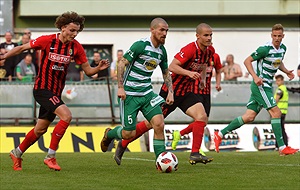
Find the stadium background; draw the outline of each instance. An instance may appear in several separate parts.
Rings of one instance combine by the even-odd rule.
[[[293,0],[265,0],[261,1],[233,0],[229,1],[221,0],[207,1],[203,0],[177,1],[166,0],[162,1],[157,0],[147,1],[138,0],[128,1],[123,0],[115,1],[99,1],[89,0],[85,1],[65,0],[0,0],[1,12],[0,10],[1,43],[6,30],[14,31],[15,35],[15,41],[19,41],[23,30],[28,27],[32,32],[32,38],[45,34],[56,32],[53,24],[57,16],[66,11],[76,11],[86,17],[85,30],[77,36],[77,40],[84,45],[89,57],[94,50],[101,51],[103,57],[113,60],[118,49],[126,50],[136,40],[142,37],[149,36],[149,24],[152,18],[159,16],[164,18],[168,21],[170,29],[166,42],[166,46],[170,60],[181,47],[190,42],[195,40],[195,27],[202,22],[210,24],[214,30],[213,40],[216,50],[220,55],[222,61],[229,52],[235,56],[235,62],[241,64],[244,74],[246,70],[242,63],[245,58],[260,45],[270,40],[270,29],[276,23],[281,23],[285,28],[285,37],[283,41],[287,46],[288,50],[285,59],[286,68],[296,69],[300,62],[299,53],[299,1]],[[88,124],[99,124],[114,125],[118,123],[118,108],[115,95],[116,86],[112,82],[109,91],[107,83],[97,83],[91,84],[87,82],[83,84],[71,83],[67,85],[66,90],[75,87],[78,96],[72,100],[65,99],[75,118],[72,126]],[[10,147],[14,146],[12,138],[7,136],[8,133],[20,131],[24,134],[23,128],[11,127],[7,125],[32,125],[32,121],[35,116],[35,104],[32,98],[31,84],[13,84],[3,83],[0,90],[1,108],[1,153],[9,141]],[[244,112],[249,93],[249,79],[244,78],[235,83],[222,83],[223,90],[220,94],[213,91],[210,123],[228,123],[235,117]],[[292,123],[294,127],[299,128],[300,110],[299,94],[290,93],[291,97],[287,122]],[[186,124],[191,120],[178,110],[167,118],[166,122],[169,124],[176,123]],[[155,92],[159,90],[161,83],[160,72],[158,68],[153,76]],[[264,110],[256,120],[256,124],[267,123],[270,117]],[[287,83],[288,87],[299,87],[298,77],[292,82]],[[97,126],[101,132],[93,132],[99,135],[98,141],[101,137],[103,126]],[[290,133],[300,138],[299,130],[295,133]],[[88,142],[88,136],[83,137]],[[300,147],[300,141],[296,146]],[[142,120],[140,114],[138,119]]]

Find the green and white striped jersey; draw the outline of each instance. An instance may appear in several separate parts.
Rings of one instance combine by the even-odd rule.
[[[124,89],[127,95],[138,96],[144,96],[152,91],[151,79],[154,69],[159,65],[163,71],[168,68],[167,57],[167,53],[165,48],[162,44],[157,48],[154,47],[152,43],[150,37],[144,38],[134,43],[130,48],[123,56],[131,63],[125,67],[126,69],[124,77]]]
[[[268,42],[268,43],[264,45],[259,47],[255,52],[251,54],[251,57],[256,61],[253,65],[254,70],[256,73],[258,77],[262,78],[264,82],[263,85],[265,87],[272,88],[272,84],[273,82],[274,76],[283,60],[286,50],[286,46],[283,44],[280,45],[279,49],[276,49],[271,42]]]

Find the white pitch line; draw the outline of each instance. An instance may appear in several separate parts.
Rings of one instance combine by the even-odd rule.
[[[151,162],[155,162],[155,160],[146,159],[138,158],[132,158],[124,157],[121,159],[133,160],[146,161]]]
[[[257,163],[255,164],[235,163],[235,165],[246,165],[250,166],[248,165],[255,166],[274,166],[291,167],[300,167],[300,164],[267,164]],[[121,159],[130,160],[136,160],[141,161],[154,162],[155,160],[148,159],[138,158],[134,158],[124,157]],[[222,165],[226,164],[227,165],[232,165],[232,163],[225,163],[215,162],[215,161],[209,164],[215,164]]]

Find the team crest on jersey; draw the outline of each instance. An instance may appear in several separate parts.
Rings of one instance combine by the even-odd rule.
[[[279,68],[280,64],[281,64],[281,60],[279,59],[276,60],[272,63],[274,67],[275,68]]]
[[[69,55],[72,56],[73,54],[73,50],[71,48],[69,51]]]
[[[144,65],[147,70],[153,70],[157,67],[158,63],[154,60],[149,60],[145,61]]]

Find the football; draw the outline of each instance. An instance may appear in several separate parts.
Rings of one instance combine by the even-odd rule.
[[[173,171],[177,171],[178,167],[178,160],[176,156],[176,155],[171,152],[162,152],[158,157],[156,161],[156,167],[158,171],[165,173],[171,173]]]

